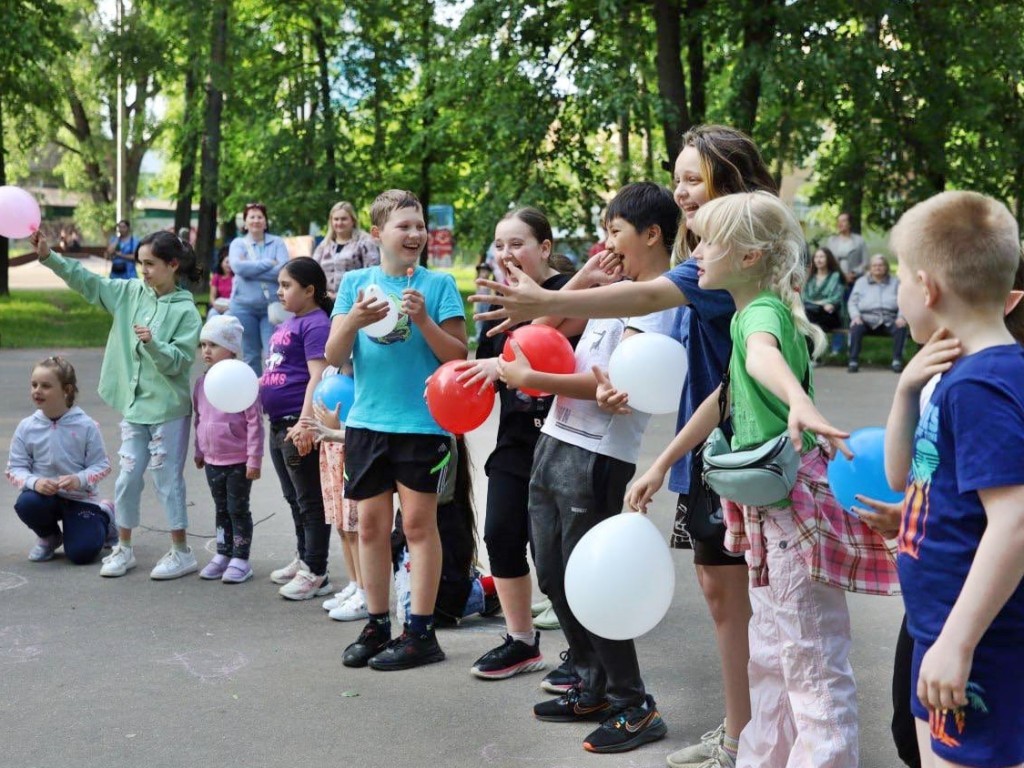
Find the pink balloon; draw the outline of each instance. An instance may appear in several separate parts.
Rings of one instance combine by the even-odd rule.
[[[2,186],[0,190],[0,235],[13,239],[26,238],[39,228],[41,221],[41,212],[37,201],[30,193],[18,187],[12,186]]]

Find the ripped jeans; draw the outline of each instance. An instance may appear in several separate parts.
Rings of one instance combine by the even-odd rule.
[[[144,471],[149,467],[156,493],[163,507],[171,530],[187,529],[186,493],[183,471],[189,445],[190,417],[185,416],[161,424],[147,425],[121,421],[120,471],[115,484],[116,523],[119,527],[131,529],[139,526],[141,496],[144,485]]]

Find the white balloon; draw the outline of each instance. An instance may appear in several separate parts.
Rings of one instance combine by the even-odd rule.
[[[608,639],[623,640],[639,637],[657,625],[670,608],[675,584],[675,572],[673,560],[666,542],[654,524],[644,514],[624,512],[602,521],[582,537],[571,554],[565,570],[565,592],[569,606],[582,625],[595,634]]]
[[[386,336],[396,327],[399,317],[398,308],[395,303],[384,291],[381,287],[375,284],[371,284],[364,289],[363,295],[364,299],[373,299],[377,301],[388,301],[388,311],[385,317],[361,329],[368,335],[375,338]]]
[[[621,392],[628,394],[628,407],[654,415],[677,411],[688,368],[685,348],[679,342],[664,334],[646,332],[634,335],[622,341],[613,352],[609,360],[608,373],[612,385]]]
[[[229,359],[214,364],[208,371],[204,380],[204,391],[209,403],[219,410],[228,413],[237,413],[245,410],[254,404],[259,393],[259,381],[252,368],[241,360]]]

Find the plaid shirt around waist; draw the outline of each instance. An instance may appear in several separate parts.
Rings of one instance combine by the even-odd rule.
[[[796,547],[807,564],[812,579],[851,592],[891,596],[901,594],[895,564],[896,542],[888,542],[857,518],[846,513],[834,498],[827,481],[827,461],[820,448],[814,448],[803,455],[796,482],[789,498],[789,505],[762,507],[738,505],[723,498],[723,513],[727,527],[725,546],[731,552],[750,551],[747,561],[751,588],[767,586],[769,581],[763,525],[766,515],[793,514],[800,537],[788,545]]]

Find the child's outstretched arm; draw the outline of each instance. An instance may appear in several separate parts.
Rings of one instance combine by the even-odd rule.
[[[419,329],[431,350],[442,364],[454,360],[467,359],[468,347],[464,318],[460,316],[452,317],[444,320],[439,324],[434,321],[427,310],[424,295],[414,288],[405,288],[403,292],[403,300],[401,309]]]
[[[514,361],[507,361],[500,357],[496,358],[498,376],[508,387],[518,389],[527,388],[582,400],[596,400],[598,381],[592,371],[580,373],[562,374],[546,373],[533,369],[517,341],[510,339],[510,345],[515,354]]]
[[[791,440],[798,450],[802,443],[802,432],[811,431],[828,439],[848,457],[852,459],[852,454],[842,441],[850,434],[831,425],[821,414],[790,368],[779,348],[777,339],[770,333],[759,331],[750,334],[745,341],[747,354],[746,369],[749,375],[789,406],[788,428]]]
[[[948,371],[962,351],[959,340],[951,336],[947,329],[939,328],[907,365],[900,377],[886,426],[885,447],[885,470],[888,483],[893,489],[904,490],[910,468],[913,450],[913,438],[920,415],[920,395],[927,382],[934,376]]]
[[[985,509],[987,524],[962,589],[937,639],[922,659],[916,695],[927,708],[939,710],[963,706],[967,703],[966,688],[975,648],[993,621],[1024,578],[1024,486],[1017,485],[978,490],[979,496]]]
[[[133,280],[110,280],[93,273],[80,264],[76,259],[65,258],[51,251],[45,236],[38,230],[28,238],[41,264],[49,268],[73,290],[82,295],[88,302],[99,306],[113,314],[117,307],[120,297],[132,287]]]
[[[704,441],[719,424],[720,412],[718,403],[721,387],[721,383],[699,406],[684,426],[657,458],[650,468],[631,486],[626,496],[626,505],[632,510],[646,513],[647,507],[652,498],[663,485],[665,476],[674,464],[693,450]]]

